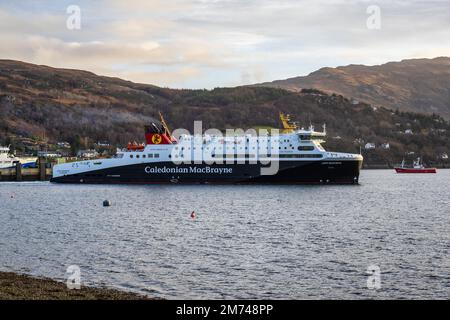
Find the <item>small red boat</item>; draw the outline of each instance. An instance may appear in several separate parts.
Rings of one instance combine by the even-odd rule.
[[[401,167],[396,167],[394,168],[397,173],[436,173],[436,168],[427,168],[421,163],[421,159],[419,157],[417,160],[413,162],[413,167],[405,167],[404,164],[404,159],[402,162]]]

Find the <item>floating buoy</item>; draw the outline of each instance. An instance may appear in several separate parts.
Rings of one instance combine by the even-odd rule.
[[[105,207],[109,207],[111,204],[109,200],[104,200],[103,203],[104,208]]]
[[[196,215],[195,211],[192,211],[191,215],[189,216],[193,219],[197,218],[196,217]]]

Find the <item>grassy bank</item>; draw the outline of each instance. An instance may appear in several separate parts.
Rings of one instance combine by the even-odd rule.
[[[0,272],[0,300],[135,300],[150,299],[150,298],[132,293],[124,292],[112,289],[86,287],[82,286],[80,290],[69,290],[65,283],[55,281],[51,279],[42,278],[38,278],[6,272]]]

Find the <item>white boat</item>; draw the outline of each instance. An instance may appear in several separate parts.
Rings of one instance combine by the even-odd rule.
[[[0,169],[15,167],[16,163],[21,163],[22,167],[26,168],[29,167],[33,167],[36,165],[37,157],[17,157],[12,154],[10,154],[10,148],[8,147],[0,146]]]
[[[11,148],[7,147],[0,146],[0,169],[9,168],[15,166],[16,163],[19,162],[19,159],[15,157],[16,156],[10,154],[10,149]]]

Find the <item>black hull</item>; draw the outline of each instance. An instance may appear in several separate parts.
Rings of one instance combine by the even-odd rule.
[[[116,167],[111,168],[52,178],[51,182],[62,183],[118,184],[357,184],[362,164],[361,160],[332,161],[328,160],[321,161],[280,161],[278,172],[274,175],[261,175],[262,164],[235,164],[209,165],[205,164],[177,165],[171,162],[147,163]]]

